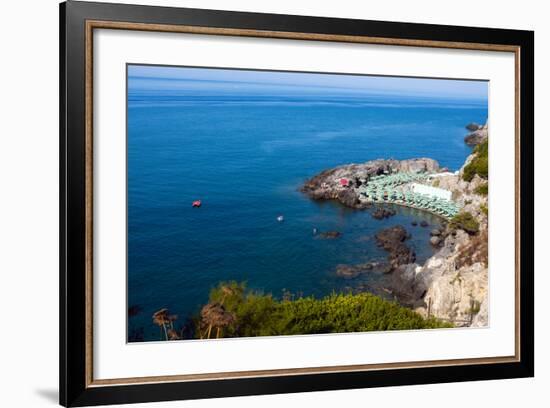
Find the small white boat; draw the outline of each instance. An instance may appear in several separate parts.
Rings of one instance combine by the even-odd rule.
[[[280,214],[277,218],[277,221],[280,222],[284,221],[284,217],[281,215]]]

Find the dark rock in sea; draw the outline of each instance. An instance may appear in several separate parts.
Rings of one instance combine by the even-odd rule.
[[[404,244],[400,244],[395,247],[390,253],[388,259],[392,267],[395,268],[401,265],[407,264],[415,262],[416,258],[415,252],[406,245]]]
[[[393,227],[386,228],[381,230],[376,233],[375,237],[379,246],[380,246],[387,250],[391,249],[396,243],[400,243],[404,241],[408,238],[409,234],[403,226],[398,225]]]
[[[411,224],[412,226],[416,226],[419,224],[415,221],[412,221]]]
[[[378,232],[375,236],[378,245],[385,249],[389,253],[388,260],[392,269],[398,268],[398,266],[414,262],[416,258],[415,252],[403,242],[410,237],[410,236],[403,226],[395,226],[384,229]]]
[[[437,228],[435,228],[431,230],[430,235],[433,236],[439,236],[441,235],[441,231]]]
[[[372,213],[372,217],[379,220],[393,216],[397,213],[394,209],[390,209],[381,207],[377,207]]]
[[[325,231],[327,232],[322,232],[318,233],[317,237],[324,239],[334,239],[339,238],[342,234],[341,232],[337,231]]]
[[[464,138],[464,142],[468,145],[470,146],[474,146],[485,141],[488,137],[488,129],[486,125],[478,129],[469,134]]]
[[[133,305],[128,308],[128,317],[133,317],[137,315],[142,311],[142,307],[138,305]]]
[[[341,264],[343,265],[337,265],[336,270],[336,275],[343,278],[347,279],[351,279],[355,278],[360,275],[361,272],[355,267],[352,265],[347,265]]]
[[[424,220],[420,222],[420,226],[423,227],[428,227],[429,225],[427,221]]]
[[[482,127],[482,126],[474,122],[470,123],[465,128],[470,131],[475,131]]]

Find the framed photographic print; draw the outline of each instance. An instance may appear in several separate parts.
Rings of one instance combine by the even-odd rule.
[[[60,403],[66,406],[77,406],[521,377],[534,376],[533,261],[533,151],[534,33],[523,31],[68,1],[60,6],[60,194],[60,339]]]

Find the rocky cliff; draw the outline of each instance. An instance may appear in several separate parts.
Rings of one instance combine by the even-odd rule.
[[[439,187],[452,191],[453,199],[461,204],[463,212],[469,212],[479,225],[479,231],[475,233],[468,233],[449,224],[440,236],[440,249],[422,265],[414,264],[402,265],[393,272],[391,290],[395,298],[401,303],[415,308],[417,312],[425,316],[432,316],[451,322],[457,326],[466,326],[479,327],[488,325],[488,225],[487,196],[478,193],[478,187],[488,182],[476,175],[470,182],[462,180],[463,167],[458,174],[442,174],[432,182]],[[465,167],[471,160],[470,156],[465,163]]]
[[[424,303],[416,310],[422,314],[429,315],[452,322],[458,326],[486,326],[488,322],[488,202],[487,195],[479,194],[479,187],[488,183],[477,175],[469,182],[462,180],[463,169],[472,159],[473,154],[467,159],[465,164],[457,175],[447,175],[439,177],[438,186],[452,191],[453,199],[461,203],[464,212],[470,213],[479,224],[479,231],[472,235],[460,229],[448,228],[445,233],[446,237],[440,250],[431,257],[424,265],[415,267],[414,284],[426,290],[423,296]]]
[[[360,202],[358,193],[354,187],[360,187],[369,177],[377,175],[401,172],[407,172],[416,173],[420,172],[435,173],[441,171],[438,162],[432,159],[426,158],[417,158],[405,160],[381,159],[374,160],[359,164],[349,164],[326,170],[313,177],[305,182],[301,190],[313,199],[320,200],[336,200],[349,207],[360,208],[364,205]]]
[[[376,160],[360,164],[350,164],[327,170],[306,181],[301,190],[314,199],[334,199],[349,207],[362,208],[365,204],[359,200],[357,189],[373,175],[401,172],[425,172],[434,175],[431,179],[432,186],[452,191],[452,200],[459,203],[463,213],[469,213],[477,226],[477,231],[467,231],[451,221],[443,231],[439,231],[432,238],[432,244],[438,248],[437,252],[422,265],[414,264],[414,254],[406,249],[406,231],[397,228],[379,233],[376,238],[380,245],[389,252],[389,265],[385,266],[388,276],[381,290],[402,304],[413,308],[422,315],[435,317],[451,322],[457,326],[486,326],[488,322],[488,206],[487,195],[480,192],[480,187],[487,187],[487,181],[476,175],[469,182],[463,179],[464,168],[472,161],[475,153],[468,157],[463,167],[456,173],[449,173],[441,169],[436,161],[426,158],[403,160]],[[360,266],[339,265],[339,276],[351,278],[371,270],[373,265],[366,264]],[[487,126],[478,130],[484,130],[486,140]]]
[[[467,128],[473,131],[467,135],[464,139],[465,143],[470,146],[474,146],[483,142],[488,139],[488,126],[487,124],[483,126],[477,125],[476,124],[477,128],[474,127],[474,124],[470,124]]]

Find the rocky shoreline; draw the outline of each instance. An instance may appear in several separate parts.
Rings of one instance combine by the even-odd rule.
[[[383,297],[393,299],[402,305],[412,308],[423,316],[434,317],[449,322],[458,327],[482,327],[488,325],[488,275],[487,258],[488,224],[487,196],[478,192],[488,181],[476,175],[469,181],[463,180],[464,168],[474,159],[475,151],[466,160],[459,172],[450,173],[431,158],[419,158],[406,160],[380,159],[360,164],[349,164],[326,170],[306,181],[300,190],[314,200],[336,200],[345,206],[361,210],[371,208],[374,219],[392,217],[392,209],[366,202],[361,197],[360,190],[372,177],[403,172],[435,175],[426,183],[430,186],[451,191],[453,201],[460,205],[462,214],[468,214],[478,227],[475,231],[454,222],[444,223],[442,228],[431,230],[429,243],[437,250],[423,265],[417,264],[414,252],[407,244],[409,234],[404,226],[396,226],[381,230],[375,236],[378,245],[388,253],[387,262],[372,262],[356,265],[337,265],[336,274],[343,278],[352,280],[364,273],[382,273],[384,277],[378,284],[355,287],[355,292],[368,291]],[[471,124],[469,130],[474,131],[464,139],[466,144],[475,145],[487,141],[488,127]]]
[[[464,139],[465,143],[470,146],[474,146],[483,142],[488,139],[488,125],[468,124],[467,129],[471,131]]]
[[[336,200],[348,207],[361,209],[370,206],[360,200],[358,189],[370,178],[378,175],[404,172],[419,173],[423,172],[436,173],[441,172],[446,170],[440,168],[438,162],[432,159],[426,158],[420,158],[416,159],[403,160],[385,159],[379,159],[360,164],[349,164],[326,170],[306,181],[300,190],[315,200]],[[341,182],[346,179],[346,184]]]

